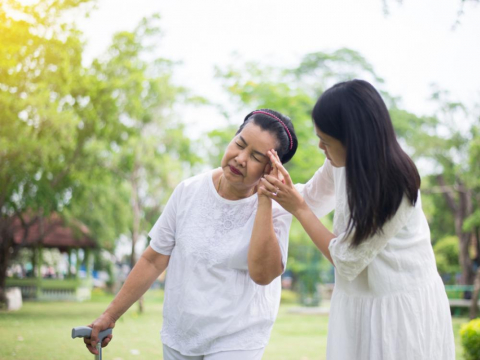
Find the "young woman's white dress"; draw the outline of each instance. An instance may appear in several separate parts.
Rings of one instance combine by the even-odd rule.
[[[422,209],[420,193],[415,207],[411,206],[405,196],[394,217],[384,225],[383,234],[378,234],[354,249],[349,247],[350,237],[345,234],[349,218],[349,210],[346,193],[345,168],[334,168],[327,159],[325,164],[301,190],[307,203],[320,218],[334,209],[334,234],[338,236],[330,242],[329,249],[335,268],[335,286],[331,301],[327,350],[327,360],[455,360],[454,340],[449,305],[443,284],[438,274],[430,238],[430,230]]]
[[[186,180],[178,185],[169,200],[162,214],[150,232],[151,241],[150,246],[159,253],[171,256],[167,270],[163,316],[164,320],[161,335],[164,344],[184,355],[205,355],[224,351],[261,349],[266,346],[279,308],[281,285],[279,277],[266,286],[260,286],[253,282],[248,273],[247,255],[258,203],[257,195],[237,201],[227,200],[219,196],[215,188],[211,171]],[[278,238],[284,267],[287,259],[288,237],[292,216],[273,201],[272,213],[274,230]]]

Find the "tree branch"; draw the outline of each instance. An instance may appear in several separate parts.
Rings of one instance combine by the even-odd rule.
[[[456,214],[458,210],[458,207],[456,203],[452,194],[453,191],[449,191],[447,192],[443,192],[443,193],[448,205],[452,211]],[[436,179],[440,186],[441,187],[447,189],[445,188],[450,188],[451,190],[451,187],[447,186],[443,175],[441,174],[436,176]]]
[[[422,192],[426,194],[449,193],[453,193],[455,192],[455,188],[451,186],[433,186],[426,189],[422,189]]]

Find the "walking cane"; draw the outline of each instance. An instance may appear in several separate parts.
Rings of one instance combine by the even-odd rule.
[[[72,339],[79,337],[86,338],[90,338],[92,328],[84,326],[79,326],[81,327],[76,327],[72,329]],[[102,360],[102,349],[101,345],[103,340],[107,335],[112,334],[112,328],[110,328],[103,331],[98,334],[98,342],[96,346],[96,348],[98,351],[98,355],[95,355],[95,360]]]

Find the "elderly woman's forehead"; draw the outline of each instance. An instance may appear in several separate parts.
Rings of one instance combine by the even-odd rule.
[[[245,125],[245,126],[240,132],[237,136],[241,136],[245,139],[250,137],[252,141],[256,140],[271,141],[277,141],[276,136],[270,131],[263,129],[259,126],[252,122]]]

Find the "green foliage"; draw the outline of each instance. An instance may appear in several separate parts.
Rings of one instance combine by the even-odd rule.
[[[126,127],[118,122],[118,112],[111,94],[106,92],[106,83],[100,78],[81,65],[83,45],[74,24],[68,23],[66,11],[76,10],[78,14],[85,13],[84,5],[93,3],[89,1],[58,1],[50,0],[24,6],[15,1],[5,1],[0,8],[0,48],[0,106],[3,111],[0,129],[0,159],[3,165],[0,169],[0,207],[3,221],[14,215],[26,221],[25,214],[29,212],[29,218],[36,216],[48,217],[50,213],[57,212],[68,218],[72,214],[87,223],[92,212],[87,212],[86,196],[94,187],[104,197],[113,191],[102,193],[97,184],[111,184],[114,180],[107,164],[109,160],[108,149],[112,142],[122,143],[121,135],[126,131]],[[112,232],[105,231],[110,226],[105,217],[98,216],[103,221],[96,227],[88,223],[98,241],[113,244]],[[109,200],[95,204],[96,215],[111,213]],[[118,208],[115,221],[121,222],[123,212]],[[3,235],[1,241],[7,241]]]
[[[117,186],[112,187],[121,195],[116,201],[131,205],[124,211],[128,220],[124,225],[134,241],[142,234],[146,234],[160,214],[162,209],[175,185],[184,177],[185,164],[191,165],[201,161],[191,150],[191,141],[184,134],[184,126],[174,118],[172,107],[186,93],[184,88],[173,85],[172,80],[173,63],[166,59],[156,57],[155,52],[160,44],[161,32],[159,25],[160,17],[154,14],[151,18],[143,19],[133,32],[120,32],[115,35],[112,43],[105,56],[94,61],[93,66],[95,75],[105,80],[106,90],[112,96],[118,114],[117,122],[124,124],[125,128],[122,134],[122,142],[110,147],[110,167],[116,176]]]
[[[438,105],[438,109],[432,121],[424,124],[423,128],[412,140],[415,144],[415,157],[420,161],[430,164],[431,172],[430,179],[432,186],[427,190],[438,206],[435,210],[436,223],[432,223],[433,233],[437,235],[442,233],[440,229],[444,230],[443,237],[454,230],[459,239],[462,270],[462,283],[471,283],[473,279],[473,271],[470,251],[469,240],[480,226],[480,219],[478,215],[480,207],[480,184],[478,166],[478,150],[480,118],[477,110],[468,108],[457,101],[452,101],[448,92],[435,90],[432,97],[433,101]]]
[[[430,189],[434,189],[438,188],[437,181],[435,174],[428,176],[423,176],[421,188],[422,192],[422,206],[428,221],[430,229],[432,242],[435,243],[440,239],[450,236],[456,236],[455,227],[454,223],[455,219],[449,207],[443,194],[434,192]]]
[[[290,304],[290,305],[294,304],[298,304],[299,300],[298,293],[295,292],[295,291],[283,289],[281,293],[281,299],[280,301],[282,305],[285,305]]]
[[[215,167],[220,166],[224,151],[229,143],[236,132],[239,126],[231,125],[223,129],[217,129],[210,131],[207,135],[210,142],[209,146],[207,146],[208,156],[208,163]]]
[[[480,139],[479,132],[480,120],[477,109],[470,109],[462,103],[452,100],[448,92],[433,88],[432,100],[437,107],[435,113],[427,117],[419,117],[397,108],[389,109],[397,132],[409,153],[415,160],[422,176],[422,202],[430,227],[434,244],[439,239],[447,236],[456,235],[460,246],[462,283],[470,283],[473,279],[473,273],[469,242],[472,234],[480,229],[480,176],[478,162],[480,151]],[[448,263],[444,255],[439,255],[437,259],[441,268],[447,272],[454,271],[445,269],[444,265]]]
[[[21,8],[16,2],[6,1],[0,9],[0,60],[0,106],[3,112],[1,121],[0,136],[2,166],[0,171],[0,182],[2,205],[7,213],[26,208],[42,208],[45,213],[55,210],[64,203],[65,192],[68,188],[63,171],[74,159],[75,150],[80,147],[74,137],[82,120],[75,112],[71,104],[76,100],[71,96],[77,89],[82,70],[80,63],[82,48],[74,30],[53,30],[58,23],[52,24],[52,33],[47,35],[42,22],[35,21],[42,16],[42,5]],[[26,20],[16,20],[9,15],[23,10]],[[43,20],[49,23],[54,21],[49,16]],[[56,11],[60,13],[65,9],[60,8]],[[15,12],[8,7],[15,7]]]
[[[461,342],[463,347],[466,360],[480,360],[480,319],[474,319],[468,323],[463,325],[460,330]]]
[[[444,274],[448,274],[455,278],[455,276],[461,269],[458,261],[459,255],[459,242],[458,237],[454,236],[450,236],[441,239],[436,242],[433,247],[435,255],[437,267],[439,273]]]
[[[476,189],[476,193],[475,198],[477,205],[480,204],[480,168],[479,164],[480,154],[480,116],[479,116],[476,123],[471,130],[471,138],[468,145],[469,160],[468,158],[470,175],[466,181],[468,186]],[[465,221],[463,225],[463,230],[472,232],[476,230],[480,229],[480,206],[479,205]]]
[[[329,53],[323,52],[310,53],[304,56],[299,66],[289,71],[294,75],[297,83],[295,85],[306,90],[311,97],[315,100],[322,92],[336,83],[349,80],[356,78],[362,78],[377,84],[383,83],[383,79],[378,76],[374,71],[373,66],[358,52],[354,50],[346,48],[342,48]]]

